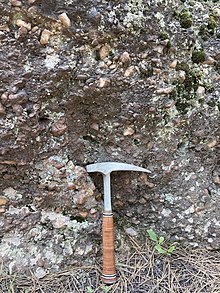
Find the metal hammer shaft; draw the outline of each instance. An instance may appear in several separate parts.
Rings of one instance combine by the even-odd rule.
[[[107,212],[112,210],[111,203],[111,188],[110,177],[110,173],[106,174],[103,174],[104,191],[104,212]]]

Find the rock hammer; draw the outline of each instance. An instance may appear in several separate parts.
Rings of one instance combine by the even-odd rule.
[[[110,176],[111,172],[116,171],[135,171],[151,173],[152,172],[144,168],[129,164],[125,163],[117,162],[101,162],[103,163],[98,163],[87,165],[86,168],[87,172],[98,172],[102,173],[103,177],[104,191],[104,206],[102,222],[102,240],[103,260],[102,281],[106,284],[112,284],[117,281],[117,277],[115,265],[114,246],[114,227],[112,210],[111,203],[111,193]]]

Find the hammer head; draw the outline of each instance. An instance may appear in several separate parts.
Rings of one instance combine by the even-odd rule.
[[[147,169],[130,164],[117,162],[101,162],[103,163],[98,163],[87,165],[86,168],[87,172],[99,172],[105,175],[107,175],[114,171],[136,171],[150,173],[152,172],[148,170]]]

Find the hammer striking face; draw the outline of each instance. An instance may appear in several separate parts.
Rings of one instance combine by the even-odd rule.
[[[111,203],[111,193],[110,176],[111,172],[116,171],[135,171],[151,173],[150,171],[144,168],[129,164],[117,162],[102,162],[104,163],[99,163],[87,165],[86,168],[88,172],[97,172],[102,173],[103,177],[104,185],[104,203],[103,220],[102,229],[103,251],[103,270],[102,279],[105,284],[111,284],[115,283],[117,279],[115,267],[114,248],[114,232],[113,217]]]

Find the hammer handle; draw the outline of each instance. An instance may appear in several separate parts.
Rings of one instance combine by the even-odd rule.
[[[111,284],[115,283],[117,278],[116,275],[115,263],[114,248],[114,230],[113,215],[111,211],[107,211],[109,212],[103,212],[102,234],[103,248],[103,268],[102,279],[105,284]]]

